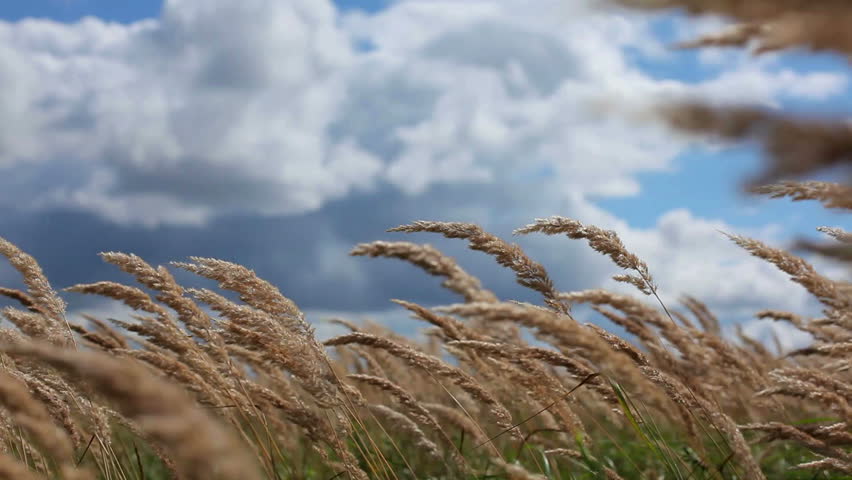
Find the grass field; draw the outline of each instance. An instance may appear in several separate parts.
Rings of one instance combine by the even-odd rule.
[[[139,311],[131,320],[89,318],[85,325],[66,322],[64,301],[53,291],[34,259],[4,240],[0,251],[22,275],[28,290],[3,289],[22,306],[2,310],[15,328],[4,328],[0,397],[4,443],[3,470],[9,478],[27,478],[36,472],[68,478],[332,478],[343,475],[356,478],[831,478],[849,470],[849,302],[849,285],[828,280],[795,255],[744,237],[730,236],[747,252],[774,264],[823,302],[825,318],[805,319],[789,312],[765,311],[757,315],[791,324],[815,337],[813,346],[781,356],[744,335],[736,342],[722,336],[719,320],[699,301],[688,297],[678,307],[660,303],[650,268],[623,245],[615,233],[556,216],[520,228],[515,233],[561,235],[585,241],[625,271],[615,277],[638,288],[637,297],[600,290],[558,292],[545,270],[518,247],[467,223],[419,222],[391,229],[400,232],[430,232],[462,240],[515,272],[518,282],[540,293],[543,306],[502,300],[433,247],[405,242],[376,242],[355,246],[352,255],[396,258],[418,265],[464,301],[434,309],[396,299],[396,303],[429,326],[425,342],[401,337],[381,326],[344,324],[351,332],[319,343],[296,305],[246,267],[206,257],[158,268],[131,254],[104,253],[102,258],[135,279],[136,285],[104,282],[71,286],[67,291],[108,297]],[[630,334],[630,341],[573,319],[570,305],[587,304]],[[179,268],[217,282],[223,291],[182,288],[169,271]],[[811,183],[824,192],[843,188]],[[536,342],[526,342],[524,332],[532,333]],[[828,232],[843,241],[844,232]]]
[[[101,258],[128,275],[126,284],[108,281],[71,286],[67,292],[102,296],[136,311],[126,318],[68,318],[64,299],[53,289],[35,259],[10,242],[0,239],[0,252],[20,275],[26,288],[0,288],[17,305],[1,310],[6,321],[0,329],[0,478],[130,479],[423,479],[427,478],[592,479],[809,479],[852,478],[852,284],[823,276],[797,253],[806,252],[846,266],[852,258],[852,233],[823,227],[828,243],[803,243],[793,252],[731,233],[727,236],[744,251],[777,267],[821,303],[822,316],[810,319],[795,312],[765,310],[755,316],[785,323],[812,336],[810,347],[784,353],[744,335],[723,335],[723,322],[701,300],[685,296],[679,304],[665,304],[658,295],[653,269],[623,244],[616,233],[557,216],[518,226],[516,235],[554,235],[583,243],[612,260],[616,280],[633,286],[633,296],[600,289],[571,292],[557,291],[547,271],[518,246],[469,223],[418,221],[390,229],[402,238],[353,246],[352,256],[394,258],[417,266],[458,296],[458,303],[435,307],[393,300],[426,328],[424,336],[408,339],[379,324],[336,321],[348,332],[321,342],[297,305],[247,267],[206,257],[157,267],[132,254],[105,252]],[[808,175],[848,164],[852,135],[847,124],[793,116],[752,107],[719,107],[695,102],[661,106],[653,115],[677,129],[732,140],[757,140],[767,153],[765,174],[751,183],[756,194],[822,202],[827,208],[852,209],[852,189],[845,183],[807,181]],[[683,3],[691,13],[719,13],[743,23],[730,30],[685,46],[756,44],[758,53],[794,46],[852,54],[852,35],[846,33],[852,8],[826,0],[824,10],[807,10],[795,1],[715,1],[649,2],[622,0],[628,6],[655,8]],[[405,233],[426,232],[463,242],[513,272],[518,283],[541,295],[536,305],[500,298],[435,247],[403,241]],[[620,336],[571,315],[575,305],[587,305],[626,335]],[[185,288],[174,279],[174,271],[185,271],[216,283],[219,289]]]

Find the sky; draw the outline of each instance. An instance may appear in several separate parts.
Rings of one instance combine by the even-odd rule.
[[[503,237],[536,218],[561,215],[617,231],[628,248],[646,260],[667,304],[688,293],[710,304],[726,324],[745,323],[747,331],[762,338],[778,326],[752,321],[753,312],[769,307],[811,314],[816,306],[803,289],[733,245],[720,232],[740,233],[783,247],[824,225],[845,227],[846,218],[812,205],[744,196],[742,182],[760,168],[762,157],[755,147],[721,145],[673,132],[642,113],[661,101],[694,97],[721,104],[755,104],[792,111],[843,114],[852,106],[848,65],[834,56],[787,52],[756,57],[741,49],[672,50],[668,45],[720,28],[723,18],[688,19],[675,12],[649,15],[615,9],[598,0],[540,0],[534,9],[521,0],[182,0],[118,2],[110,0],[31,0],[0,3],[0,174],[0,234],[36,257],[56,288],[100,280],[129,280],[96,257],[102,251],[130,251],[157,265],[197,254],[243,263],[277,285],[317,322],[330,315],[378,319],[405,333],[419,327],[388,300],[396,297],[435,306],[460,300],[439,287],[440,281],[395,260],[348,257],[348,250],[361,241],[400,240],[430,243],[451,255],[502,298],[539,301],[485,255],[466,250],[464,244],[427,235],[386,234],[385,229],[420,219],[474,222]],[[511,239],[548,268],[559,289],[625,288],[609,279],[619,270],[579,241],[531,236]],[[67,294],[71,311],[111,314],[111,307],[91,298]],[[1,266],[0,283],[13,286],[21,282],[10,268]],[[777,331],[789,345],[803,340],[789,331]],[[832,276],[847,274],[815,261]]]

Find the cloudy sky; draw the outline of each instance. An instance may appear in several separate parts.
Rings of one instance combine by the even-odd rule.
[[[36,256],[57,288],[75,283],[124,278],[99,260],[96,252],[112,250],[135,252],[155,264],[199,254],[241,262],[276,284],[316,321],[331,313],[381,318],[406,331],[415,325],[387,300],[398,297],[431,305],[458,300],[438,287],[439,281],[394,260],[347,257],[352,245],[377,239],[428,242],[452,255],[502,297],[534,300],[488,257],[437,237],[385,234],[387,228],[419,219],[475,222],[502,236],[540,216],[560,215],[617,230],[628,247],[647,261],[667,302],[689,293],[710,303],[727,322],[745,321],[752,312],[769,307],[804,312],[814,307],[802,289],[733,246],[718,231],[751,235],[781,247],[821,225],[844,226],[845,219],[810,205],[742,196],[741,181],[760,166],[760,154],[746,146],[731,148],[683,137],[638,114],[660,100],[697,97],[720,103],[751,102],[795,111],[844,112],[852,106],[848,66],[832,56],[789,53],[755,58],[739,50],[673,51],[667,45],[720,27],[720,18],[685,19],[676,13],[648,16],[612,9],[595,0],[505,0],[133,0],[27,0],[0,4],[0,234]],[[562,291],[611,285],[615,268],[583,244],[563,238],[516,238],[532,257],[546,265]],[[108,308],[68,294],[74,311]],[[15,274],[4,265],[0,270],[2,284],[17,285]],[[756,335],[765,334],[765,326],[751,325]]]

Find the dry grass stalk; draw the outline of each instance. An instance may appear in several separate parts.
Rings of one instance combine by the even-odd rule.
[[[40,402],[52,418],[54,423],[61,426],[71,441],[74,448],[79,448],[83,442],[84,434],[73,415],[74,405],[86,410],[91,420],[97,422],[99,416],[91,405],[78,405],[88,403],[79,398],[78,394],[74,391],[51,371],[45,368],[31,367],[25,371],[20,369],[16,371],[9,368],[8,373],[26,383],[27,391]],[[108,427],[100,433],[109,433]]]
[[[440,360],[406,346],[398,344],[384,338],[362,333],[352,333],[333,338],[325,342],[326,346],[343,345],[355,343],[384,350],[399,358],[404,360],[411,366],[448,379],[477,400],[488,406],[498,426],[505,428],[512,427],[512,416],[505,407],[473,378],[458,368],[451,366]],[[513,430],[513,434],[518,434]]]
[[[846,27],[852,18],[852,8],[843,1],[828,0],[820,2],[817,9],[809,3],[796,0],[753,0],[746,2],[719,0],[615,0],[620,4],[631,7],[645,9],[685,8],[690,15],[721,15],[743,22],[720,33],[689,42],[688,47],[742,45],[751,40],[757,42],[755,50],[757,54],[795,47],[803,47],[813,51],[833,51],[852,55],[852,37]]]
[[[836,342],[843,342],[849,339],[850,335],[845,329],[837,327],[832,320],[828,323],[815,320],[810,321],[799,315],[789,312],[773,310],[764,310],[756,313],[757,318],[789,323],[798,329],[811,335],[817,340],[829,343]],[[779,348],[778,353],[780,354],[784,353]],[[847,322],[839,322],[844,325]]]
[[[724,234],[738,245],[753,255],[771,263],[790,276],[792,280],[805,288],[823,303],[835,309],[842,310],[850,306],[850,298],[842,293],[835,282],[821,275],[806,261],[790,253],[780,249],[770,247],[759,241],[738,235]]]
[[[558,448],[553,449],[545,450],[545,454],[549,455],[553,455],[562,456],[574,459],[582,459],[584,458],[582,453],[574,449]]]
[[[134,276],[140,284],[158,292],[155,298],[177,313],[179,321],[193,334],[203,339],[210,348],[206,348],[207,352],[212,355],[220,363],[225,361],[224,347],[221,340],[211,330],[212,322],[208,315],[191,300],[184,295],[184,290],[174,279],[170,272],[163,266],[154,268],[136,255],[113,252],[106,252],[100,254],[104,261],[115,265],[123,271]],[[80,286],[84,293],[91,293],[87,289],[101,290],[107,295],[118,295],[120,300],[131,306],[136,305],[143,310],[150,309],[157,316],[164,329],[171,331],[165,335],[181,336],[181,332],[164,309],[146,299],[147,295],[143,292],[114,285],[88,286]]]
[[[79,352],[65,351],[36,344],[8,346],[3,349],[11,355],[37,359],[85,379],[100,393],[114,402],[123,415],[136,422],[147,437],[162,445],[174,461],[184,479],[235,478],[259,479],[257,468],[243,448],[229,433],[203,412],[179,389],[162,381],[137,364],[94,352]]]
[[[5,307],[0,312],[4,318],[5,318],[28,337],[52,342],[57,340],[54,334],[55,330],[47,317],[41,314],[30,311],[25,311],[11,307]],[[60,338],[60,345],[64,337],[64,336]]]
[[[600,289],[577,292],[563,293],[561,297],[573,303],[590,303],[596,306],[608,305],[624,313],[624,317],[607,316],[611,320],[618,323],[630,333],[637,336],[648,349],[662,361],[673,362],[673,358],[661,342],[658,334],[652,327],[659,329],[666,339],[673,343],[683,354],[688,355],[694,350],[684,332],[665,316],[655,309],[631,297]]]
[[[736,457],[745,469],[747,478],[760,479],[766,478],[753,456],[742,434],[732,419],[715,405],[692,392],[681,383],[667,374],[651,367],[641,367],[645,376],[665,390],[668,395],[677,404],[688,410],[701,415],[716,428],[725,434]]]
[[[792,247],[795,249],[808,251],[816,253],[824,257],[833,259],[842,262],[848,262],[852,261],[852,245],[847,243],[841,244],[826,244],[813,242],[806,240],[800,240]],[[849,286],[844,286],[848,290]]]
[[[794,467],[795,469],[818,470],[823,470],[827,469],[847,474],[852,474],[852,463],[834,458],[824,458],[810,462],[807,462],[799,464]]]
[[[63,466],[70,466],[72,459],[73,447],[70,439],[60,428],[55,425],[43,404],[31,395],[26,383],[4,372],[0,372],[0,403],[10,414],[12,420],[29,434],[31,439],[41,447],[43,452]]]
[[[626,354],[637,366],[645,366],[649,365],[649,361],[645,355],[628,342],[596,325],[592,324],[587,324],[587,327],[594,331],[611,347],[614,352],[620,352]]]
[[[40,315],[47,331],[45,337],[58,344],[76,346],[70,327],[65,318],[65,303],[52,288],[41,268],[34,258],[0,236],[0,255],[5,256],[13,268],[19,272],[27,288],[26,296],[23,297],[8,289],[5,291],[4,295],[13,295],[17,299],[24,302],[31,313]]]
[[[477,318],[489,321],[512,321],[535,330],[544,337],[549,337],[554,345],[562,351],[581,349],[586,360],[597,365],[596,370],[607,374],[622,381],[631,383],[645,395],[649,403],[656,403],[660,397],[658,393],[644,390],[642,385],[645,381],[634,364],[622,361],[612,356],[612,347],[590,328],[579,324],[570,317],[550,310],[512,303],[470,303],[452,305],[436,308],[435,310],[471,318]]]
[[[36,260],[5,239],[0,237],[0,254],[7,258],[12,267],[20,273],[27,288],[29,296],[34,305],[44,312],[55,322],[63,322],[66,304],[54,291]]]
[[[778,422],[768,422],[761,424],[751,424],[739,426],[740,431],[759,431],[767,434],[759,441],[766,442],[778,440],[792,440],[804,446],[817,453],[849,462],[852,458],[852,455],[839,448],[834,447],[790,425]]]
[[[747,351],[754,354],[753,364],[765,365],[769,365],[773,364],[774,356],[765,345],[748,335],[740,325],[736,325],[735,330],[738,339],[747,347]]]
[[[852,409],[850,405],[848,391],[835,392],[832,388],[838,382],[823,374],[811,370],[803,372],[797,369],[776,369],[768,374],[775,385],[757,392],[757,396],[782,395],[813,400],[834,411],[847,423],[852,423]],[[843,391],[849,387],[841,387]]]
[[[0,295],[16,300],[30,311],[36,313],[46,313],[36,304],[34,299],[27,294],[27,293],[17,289],[4,287],[0,287]]]
[[[471,349],[477,352],[501,358],[510,362],[516,362],[526,366],[524,360],[538,360],[553,366],[564,367],[578,382],[596,373],[585,365],[572,358],[555,351],[537,347],[529,347],[521,348],[493,343],[478,341],[452,341],[447,345]],[[607,402],[615,404],[616,400],[613,396],[611,391],[599,377],[594,377],[586,383]],[[560,385],[556,390],[556,395],[565,394],[566,390]],[[539,378],[539,382],[544,382],[546,378]]]
[[[421,268],[429,274],[447,278],[441,285],[446,288],[463,296],[466,301],[497,301],[496,296],[491,292],[483,288],[479,280],[462,269],[452,258],[445,255],[430,245],[420,245],[408,242],[390,242],[376,241],[369,243],[362,243],[353,248],[349,255],[357,256],[384,257],[398,258],[409,262]]]
[[[348,378],[374,386],[388,393],[400,403],[417,422],[433,430],[444,438],[448,438],[443,430],[437,421],[423,405],[412,395],[400,386],[386,379],[369,375],[348,375]],[[448,443],[452,446],[452,441]]]
[[[28,467],[12,457],[4,453],[0,453],[0,480],[40,480],[44,478],[39,476],[31,471]]]
[[[518,283],[541,293],[546,304],[557,311],[568,314],[569,306],[559,301],[552,281],[542,265],[530,259],[518,245],[508,243],[498,237],[483,230],[478,226],[473,224],[457,222],[444,222],[418,221],[408,225],[403,225],[387,230],[391,232],[404,232],[408,233],[421,232],[439,233],[448,238],[459,238],[468,240],[471,249],[484,252],[495,257],[498,263],[503,266],[511,269],[515,272]]]
[[[852,244],[852,232],[848,232],[843,230],[839,228],[835,228],[831,227],[822,226],[817,228],[817,230],[826,234],[832,237],[838,241],[845,244]]]
[[[755,186],[750,191],[758,194],[767,195],[772,198],[790,197],[793,201],[815,200],[819,201],[827,208],[852,209],[852,187],[838,183],[815,181],[798,182],[794,181],[786,181],[774,184]],[[821,231],[831,234],[834,230],[822,227]]]
[[[402,300],[393,299],[392,302],[402,306],[413,313],[416,317],[438,327],[444,333],[445,337],[452,340],[470,339],[485,340],[487,337],[478,331],[468,327],[463,323],[449,316],[440,315],[430,310],[415,303]]]
[[[269,312],[247,305],[239,305],[212,291],[205,289],[189,289],[190,293],[201,302],[205,303],[228,320],[223,326],[235,341],[261,354],[266,362],[278,364],[297,377],[304,388],[311,393],[318,402],[325,406],[339,405],[337,381],[330,368],[331,363],[321,346],[317,342],[310,327],[300,327],[294,332],[291,323],[282,323],[277,316],[272,316]]]
[[[115,282],[102,281],[90,284],[77,284],[66,288],[65,291],[84,294],[99,295],[114,299],[120,301],[132,309],[144,311],[158,316],[162,318],[169,315],[167,310],[153,301],[149,295],[140,289]]]
[[[580,325],[572,318],[566,315],[557,313],[550,310],[537,308],[533,306],[502,302],[500,303],[478,303],[456,304],[439,307],[434,310],[439,312],[462,316],[468,318],[490,321],[512,321],[527,327],[536,329],[542,333],[551,336],[559,342],[567,345],[584,347],[594,351],[604,345],[599,338],[586,328]]]
[[[301,312],[293,301],[283,296],[279,290],[268,282],[258,277],[254,271],[240,265],[222,260],[200,257],[190,257],[194,263],[172,262],[173,265],[201,276],[218,282],[221,288],[233,291],[239,294],[242,301],[253,307],[279,317],[284,321],[290,323],[292,328],[310,330],[309,326],[304,322]]]
[[[817,344],[792,351],[787,354],[788,356],[807,355],[816,355],[843,358],[848,358],[852,353],[852,342],[843,342],[839,343]]]
[[[830,445],[848,445],[852,444],[852,432],[849,431],[849,427],[845,422],[832,423],[834,424],[824,425],[820,424],[799,426],[798,429],[812,436],[825,442]]]
[[[403,414],[395,410],[384,405],[370,405],[369,408],[374,414],[385,419],[394,432],[401,432],[408,435],[414,439],[414,446],[419,449],[425,452],[432,462],[439,463],[443,461],[439,450],[436,444],[430,440],[414,421]]]
[[[84,338],[91,336],[101,349],[108,350],[119,348],[129,348],[128,338],[105,322],[93,316],[86,314],[81,314],[81,317],[87,321],[89,325],[89,330],[78,325],[72,325],[72,328]]]
[[[638,275],[621,275],[613,277],[618,281],[632,284],[647,295],[651,295],[657,288],[645,262],[635,255],[627,250],[616,233],[610,230],[605,230],[595,226],[586,226],[575,220],[557,216],[544,219],[536,219],[535,223],[515,230],[513,234],[526,234],[534,232],[539,232],[549,235],[564,234],[573,239],[586,239],[592,249],[604,255],[609,256],[616,265],[626,270],[633,270]]]
[[[695,298],[690,296],[683,296],[681,299],[681,304],[691,312],[700,323],[704,331],[713,334],[717,336],[721,336],[721,327],[718,318],[714,315],[712,313],[706,305]]]
[[[779,178],[799,176],[845,163],[852,152],[852,130],[846,122],[797,118],[753,107],[717,107],[694,102],[670,104],[660,109],[661,117],[673,127],[688,133],[717,136],[724,140],[739,141],[755,139],[761,142],[771,162],[769,166],[761,176],[753,180],[749,188],[767,183]]]

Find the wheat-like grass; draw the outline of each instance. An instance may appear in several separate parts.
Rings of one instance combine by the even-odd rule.
[[[426,244],[380,241],[357,244],[350,255],[401,259],[442,280],[442,286],[459,295],[464,303],[434,306],[393,298],[399,311],[428,326],[424,336],[402,335],[398,326],[333,319],[351,332],[321,342],[300,306],[245,265],[198,256],[171,266],[215,282],[220,289],[183,287],[167,267],[152,265],[134,254],[107,252],[101,258],[133,277],[134,285],[105,281],[72,285],[63,291],[122,303],[136,312],[126,317],[103,319],[83,315],[83,322],[68,324],[65,304],[33,257],[0,237],[0,252],[23,279],[24,289],[0,286],[0,295],[15,304],[0,312],[0,478],[29,480],[39,478],[126,480],[138,478],[240,478],[365,479],[452,478],[663,478],[712,480],[779,478],[790,470],[812,470],[817,478],[852,474],[852,284],[823,275],[806,258],[743,236],[727,235],[746,252],[775,266],[822,304],[820,318],[767,308],[755,316],[787,324],[814,337],[810,345],[784,352],[776,336],[776,352],[735,325],[686,292],[672,310],[661,301],[650,267],[611,231],[555,215],[514,230],[515,235],[538,233],[581,239],[624,271],[613,279],[631,284],[655,302],[599,288],[561,293],[544,267],[521,249],[471,222],[419,221],[393,228],[391,232],[429,232],[467,241],[470,248],[488,254],[543,298],[544,306],[500,299],[455,259]],[[757,141],[766,153],[766,169],[749,184],[750,192],[794,201],[813,200],[838,211],[852,210],[852,188],[848,183],[789,179],[849,166],[852,138],[849,122],[743,105],[722,106],[693,100],[654,106],[654,115],[680,131],[734,142]],[[735,21],[727,30],[676,45],[680,48],[753,46],[756,54],[795,47],[852,54],[852,6],[844,1],[613,0],[618,4],[650,10],[683,6],[688,14],[718,14]],[[839,227],[818,227],[829,242],[798,241],[792,248],[848,267],[852,257],[852,234]],[[609,324],[579,322],[570,305],[584,305]]]
[[[123,415],[137,423],[147,437],[163,446],[174,461],[182,476],[189,479],[232,478],[260,479],[256,466],[244,450],[227,431],[199,408],[179,389],[160,380],[138,364],[113,358],[100,353],[61,350],[38,344],[21,344],[4,347],[4,351],[14,356],[37,359],[73,374],[89,383],[100,393],[114,402]]]
[[[408,225],[403,225],[387,230],[391,232],[404,232],[408,233],[421,232],[439,233],[448,238],[459,238],[468,240],[471,249],[481,251],[493,256],[499,264],[514,271],[519,284],[537,291],[543,296],[546,304],[552,308],[563,313],[569,313],[569,307],[557,299],[557,292],[546,270],[541,264],[530,259],[519,246],[509,243],[473,224],[457,222],[444,222],[418,221]]]
[[[446,288],[464,297],[466,301],[496,301],[494,294],[482,287],[478,279],[465,271],[452,259],[430,245],[421,245],[408,242],[389,242],[378,241],[357,245],[349,254],[355,256],[388,257],[402,259],[419,267],[430,274],[447,278],[442,285]]]

